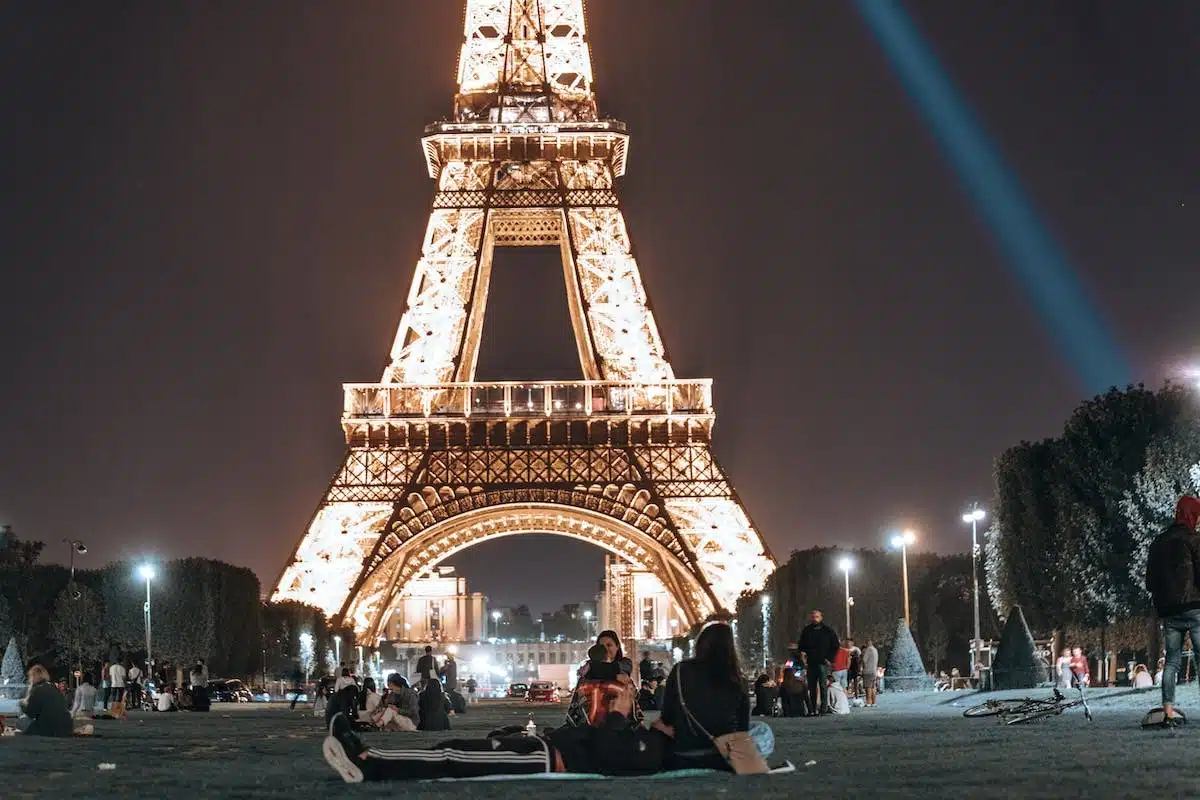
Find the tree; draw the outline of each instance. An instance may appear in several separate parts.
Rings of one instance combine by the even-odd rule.
[[[1130,582],[1139,589],[1138,595],[1143,609],[1149,610],[1149,595],[1145,588],[1145,565],[1150,543],[1174,520],[1175,507],[1179,497],[1185,494],[1200,495],[1200,402],[1182,417],[1169,433],[1148,449],[1144,466],[1134,478],[1133,486],[1123,497],[1121,507],[1133,540],[1133,552],[1128,565]]]
[[[152,584],[152,612],[153,644],[156,660],[160,655],[181,669],[199,659],[209,659],[214,646],[216,617],[214,605],[214,588],[211,584],[205,559],[189,558],[172,561],[165,565],[162,578]]]
[[[77,585],[74,590],[67,588],[56,599],[49,635],[57,648],[61,660],[73,663],[78,659],[87,660],[99,660],[105,657],[107,650],[107,643],[103,632],[104,612],[99,595],[86,586]]]
[[[1014,606],[1010,612],[991,667],[991,689],[1011,689],[1034,688],[1047,680],[1047,667],[1037,656],[1035,643],[1020,606]]]
[[[14,632],[8,603],[3,594],[0,594],[0,641],[6,641]]]
[[[311,672],[323,668],[324,654],[330,647],[330,635],[324,613],[320,609],[292,600],[263,603],[261,610],[261,625],[267,656],[267,667],[269,674],[289,679],[298,662],[302,671]]]
[[[886,667],[884,686],[889,691],[910,691],[931,688],[932,683],[926,672],[918,649],[906,622],[902,618],[898,623]]]
[[[15,690],[8,690],[7,699],[22,696],[26,680],[25,671],[20,655],[17,641],[15,636],[10,636],[0,667],[0,686],[16,686],[22,688]],[[0,694],[0,698],[6,695]]]

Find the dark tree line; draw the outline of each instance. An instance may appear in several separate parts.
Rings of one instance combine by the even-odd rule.
[[[900,552],[870,549],[848,551],[820,547],[794,552],[769,579],[762,592],[744,595],[739,601],[736,614],[739,644],[744,657],[757,668],[763,663],[763,612],[767,614],[768,662],[781,665],[788,657],[788,644],[796,641],[813,608],[822,610],[826,623],[845,636],[845,583],[838,561],[847,555],[855,562],[850,578],[852,638],[861,645],[872,639],[885,659],[904,613]],[[971,639],[974,631],[970,556],[910,552],[908,558],[912,631],[927,667],[943,671],[956,666],[965,673],[969,670]],[[998,621],[981,583],[981,635],[985,640],[999,635]]]
[[[989,594],[1001,610],[1020,604],[1031,628],[1040,636],[1055,631],[1150,631],[1152,612],[1144,578],[1146,554],[1150,543],[1173,518],[1174,505],[1180,494],[1200,492],[1200,399],[1193,390],[1171,384],[1155,392],[1140,386],[1112,391],[1083,403],[1068,419],[1060,436],[1038,442],[1024,442],[1004,452],[996,461],[993,524],[985,539]],[[1132,642],[1122,645],[1137,649],[1142,645]]]
[[[212,676],[220,676],[290,676],[306,657],[311,674],[325,673],[332,632],[321,610],[295,602],[262,604],[259,579],[251,570],[210,559],[184,558],[157,565],[150,587],[153,656],[157,664],[169,663],[181,669],[203,657]],[[0,640],[14,636],[26,663],[43,663],[63,675],[75,664],[94,665],[108,659],[144,660],[146,584],[132,563],[116,562],[95,570],[76,570],[74,586],[66,567],[38,564],[42,543],[19,541],[9,528],[0,532]],[[343,648],[353,647],[353,635],[343,630]]]

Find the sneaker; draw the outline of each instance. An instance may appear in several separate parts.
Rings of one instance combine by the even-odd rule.
[[[353,759],[357,759],[366,747],[359,737],[354,733],[353,726],[344,714],[339,712],[333,716],[330,722],[329,734],[341,744],[343,748]]]
[[[326,761],[342,778],[347,783],[363,783],[364,776],[361,768],[354,757],[349,754],[344,746],[338,739],[331,735],[325,738],[322,749]]]

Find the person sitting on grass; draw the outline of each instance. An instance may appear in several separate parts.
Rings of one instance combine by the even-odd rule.
[[[419,700],[420,714],[419,731],[443,731],[451,729],[449,716],[450,708],[448,699],[444,693],[441,681],[435,678],[426,681]]]
[[[70,711],[72,718],[90,718],[94,717],[97,691],[95,687],[91,682],[87,673],[82,673],[74,693],[73,700]]]
[[[65,695],[51,682],[47,670],[41,664],[35,664],[29,668],[27,675],[29,687],[27,695],[19,702],[20,710],[31,720],[21,731],[27,736],[70,737],[76,733],[70,712],[67,707]],[[79,735],[90,735],[92,731],[91,725],[80,728]]]

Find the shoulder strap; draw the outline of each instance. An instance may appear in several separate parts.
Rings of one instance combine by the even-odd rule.
[[[697,729],[707,738],[711,741],[715,742],[714,738],[691,713],[686,704],[682,688],[682,663],[676,668],[676,686],[679,702],[689,727],[694,730]]]

